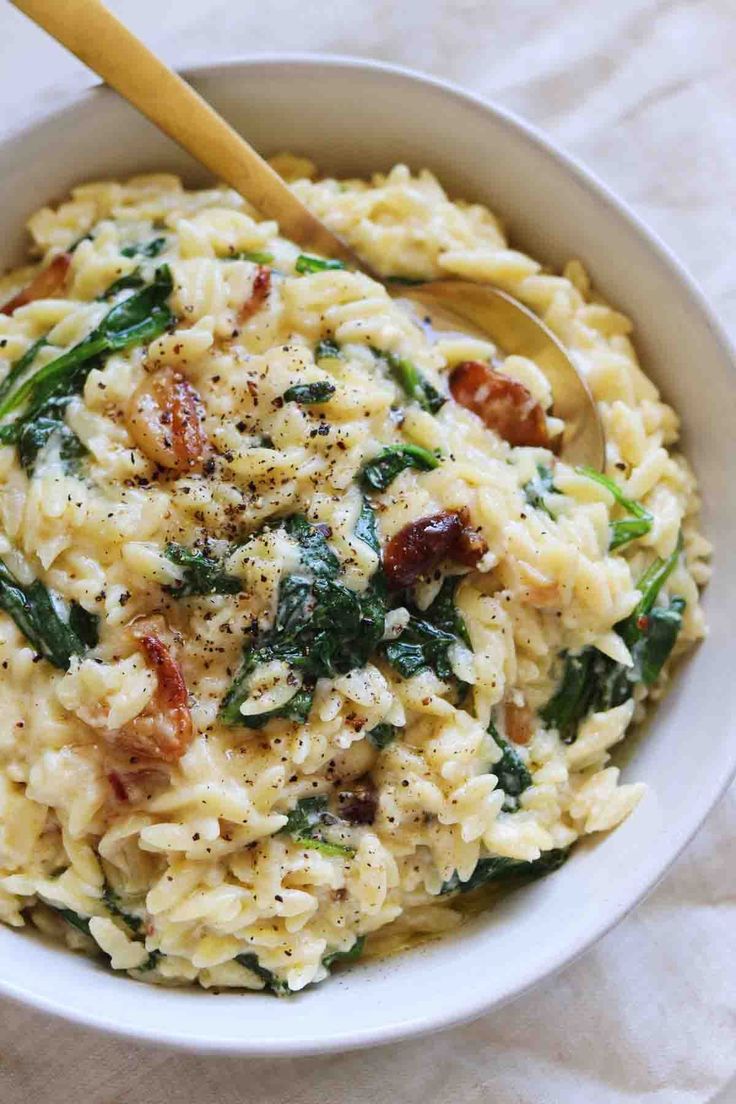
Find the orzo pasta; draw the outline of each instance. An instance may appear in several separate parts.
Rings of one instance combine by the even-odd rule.
[[[637,363],[628,320],[596,298],[578,261],[556,276],[508,245],[498,221],[484,207],[450,201],[432,175],[398,168],[369,182],[316,179],[309,163],[282,156],[276,162],[301,197],[379,271],[410,280],[452,275],[499,285],[535,310],[568,347],[598,400],[607,436],[607,476],[570,468],[554,455],[553,395],[536,364],[471,337],[432,338],[369,277],[306,255],[226,188],[189,192],[167,174],[83,185],[57,208],[40,210],[29,222],[37,263],[0,280],[0,695],[0,918],[10,925],[32,924],[76,948],[104,953],[113,968],[150,982],[290,991],[324,979],[336,963],[449,929],[461,919],[456,903],[467,888],[541,874],[558,866],[580,835],[614,828],[641,798],[642,785],[621,781],[609,753],[667,682],[670,659],[703,635],[697,588],[706,580],[708,545],[697,531],[695,478],[675,447],[679,422]]]

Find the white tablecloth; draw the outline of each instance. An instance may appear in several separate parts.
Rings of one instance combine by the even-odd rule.
[[[663,883],[639,909],[571,968],[499,1012],[431,1039],[326,1059],[255,1061],[190,1056],[118,1042],[0,1002],[0,1100],[5,1104],[261,1104],[451,1104],[617,1104],[632,1101],[675,1104],[736,1101],[736,938],[736,881],[730,848],[736,835],[736,792],[733,788]],[[110,6],[176,65],[258,51],[319,50],[366,55],[414,66],[455,80],[520,112],[589,164],[657,230],[689,266],[736,337],[736,5],[733,0],[472,0],[273,0],[114,0]],[[7,5],[0,9],[0,130],[90,82],[87,72]]]

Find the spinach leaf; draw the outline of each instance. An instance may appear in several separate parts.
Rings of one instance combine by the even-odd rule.
[[[163,952],[157,949],[153,949],[149,954],[148,958],[141,966],[136,968],[141,972],[147,972],[157,967],[158,963],[164,956]]]
[[[418,277],[387,276],[384,282],[400,286],[417,286],[431,281]]]
[[[258,730],[264,727],[268,721],[278,718],[295,721],[302,724],[307,722],[312,707],[314,694],[313,689],[304,687],[297,690],[293,696],[284,704],[278,707],[260,714],[255,714],[246,716],[238,713],[239,723],[251,729]],[[242,698],[238,704],[242,704]]]
[[[284,529],[299,543],[301,564],[306,574],[294,574],[281,581],[274,627],[260,636],[246,652],[240,669],[222,704],[220,716],[224,723],[259,727],[273,716],[286,716],[303,721],[308,714],[314,682],[321,677],[329,677],[363,666],[382,638],[385,620],[386,600],[378,580],[359,595],[336,580],[340,570],[339,560],[327,543],[328,527],[311,524],[300,514],[284,521]],[[287,704],[276,711],[254,717],[244,717],[239,710],[248,695],[248,680],[257,666],[275,659],[281,660],[302,674],[302,687]]]
[[[140,935],[144,921],[122,909],[117,895],[107,883],[103,892],[103,900],[110,915],[123,921],[134,935]],[[94,939],[90,929],[90,918],[82,916],[72,910],[56,906],[46,902],[47,906],[59,915],[69,924],[90,938]],[[136,968],[141,972],[146,972],[154,968],[163,956],[162,951],[154,950],[149,953],[147,960],[141,966]]]
[[[134,933],[139,933],[143,926],[143,920],[123,909],[121,905],[120,899],[113,889],[106,882],[103,892],[103,901],[110,915],[119,919]],[[144,965],[144,968],[151,968]]]
[[[411,616],[407,626],[396,640],[383,643],[382,648],[385,659],[406,679],[429,667],[443,680],[452,679],[453,673],[449,658],[449,648],[460,640],[469,646],[467,629],[454,604],[454,595],[460,576],[449,576],[444,581],[440,590],[431,605],[422,613],[409,605]]]
[[[449,679],[453,674],[447,655],[449,647],[457,641],[455,635],[438,628],[429,621],[413,616],[397,641],[384,643],[383,649],[386,659],[403,678],[410,678],[419,672],[428,668],[433,670],[441,679]]]
[[[329,953],[322,958],[322,963],[325,968],[330,969],[336,964],[355,961],[359,959],[364,951],[365,941],[365,936],[359,936],[348,951],[336,951]]]
[[[42,367],[8,394],[0,404],[0,418],[26,403],[30,404],[28,414],[36,413],[52,398],[80,388],[93,364],[103,355],[151,341],[165,331],[175,319],[165,302],[174,287],[168,266],[163,266],[156,271],[153,282],[112,308],[93,331],[74,347]]]
[[[274,256],[270,252],[250,251],[239,251],[222,258],[224,260],[243,260],[262,265],[271,265],[274,260]]]
[[[339,345],[332,339],[326,338],[319,341],[316,345],[314,355],[315,361],[322,359],[339,359],[343,357]]]
[[[144,286],[145,282],[138,267],[131,272],[122,276],[109,285],[105,291],[98,297],[98,301],[104,301],[112,298],[121,291],[128,289],[138,289]]]
[[[431,452],[419,446],[411,444],[398,444],[384,447],[378,455],[364,465],[359,477],[365,490],[385,490],[399,473],[408,468],[426,471],[436,469],[440,460]]]
[[[0,401],[2,401],[31,365],[39,351],[48,344],[46,336],[40,338],[28,347],[23,355],[11,365],[7,374],[0,384]]]
[[[491,765],[490,771],[498,778],[498,788],[506,794],[502,808],[507,812],[514,812],[518,810],[520,804],[519,799],[521,795],[532,783],[532,777],[527,767],[516,748],[499,734],[492,720],[488,731],[502,753],[501,759]]]
[[[557,728],[564,743],[574,743],[580,722],[592,712],[611,709],[622,704],[632,696],[635,684],[642,682],[647,686],[655,682],[672,650],[681,627],[686,602],[682,597],[672,597],[667,606],[654,606],[658,595],[678,562],[682,546],[681,538],[673,553],[666,560],[656,558],[636,585],[643,595],[631,615],[614,627],[631,652],[633,667],[626,667],[589,646],[574,654],[565,654],[562,680],[556,692],[539,713],[549,727]]]
[[[49,590],[39,579],[24,587],[17,581],[5,564],[0,562],[0,609],[8,613],[36,651],[60,669],[68,669],[72,656],[84,654],[88,648],[96,643],[96,618],[74,603],[69,606],[54,592]]]
[[[528,503],[532,506],[542,511],[551,517],[545,498],[546,495],[555,491],[554,482],[554,476],[552,470],[544,465],[538,464],[536,475],[521,488]]]
[[[682,618],[686,604],[684,598],[673,596],[667,606],[654,606],[662,588],[676,567],[682,552],[682,535],[680,534],[676,547],[667,559],[657,557],[652,563],[636,585],[642,596],[631,615],[616,626],[616,630],[628,646],[634,661],[633,668],[624,668],[622,672],[631,683],[640,681],[649,686],[655,681],[671,652],[682,624]]]
[[[340,569],[339,560],[327,543],[327,537],[331,535],[331,531],[327,525],[322,524],[312,525],[303,515],[297,514],[285,519],[284,528],[288,535],[295,539],[300,547],[301,563],[318,578],[331,579],[336,577]]]
[[[79,931],[91,938],[92,938],[89,926],[89,918],[84,917],[70,909],[54,906],[46,902],[48,908],[50,908],[60,916],[68,923]]]
[[[674,571],[681,556],[683,545],[682,534],[680,533],[676,546],[670,556],[665,559],[658,557],[651,563],[637,584],[637,588],[643,596],[630,616],[615,627],[630,648],[639,637],[640,629],[639,621],[651,612],[662,588]]]
[[[641,672],[641,678],[645,685],[652,685],[658,678],[664,665],[671,653],[682,625],[682,618],[687,603],[682,597],[673,597],[667,608],[655,607],[647,617],[647,624],[642,633],[641,647],[635,657]]]
[[[235,956],[235,960],[243,966],[255,973],[265,984],[265,988],[270,992],[279,997],[290,995],[290,991],[286,982],[276,977],[274,973],[261,965],[255,953],[242,953]]]
[[[368,500],[363,498],[361,509],[355,526],[354,535],[380,557],[381,553],[381,547],[378,534],[376,514]]]
[[[542,853],[537,860],[529,862],[503,857],[489,857],[480,859],[469,879],[461,881],[456,873],[444,883],[440,891],[442,895],[457,892],[465,893],[497,880],[516,879],[533,880],[553,872],[560,868],[569,857],[569,850],[553,849]]]
[[[613,551],[632,540],[645,535],[651,530],[654,519],[650,512],[639,503],[626,497],[616,483],[596,470],[589,467],[578,467],[577,471],[603,486],[613,495],[615,500],[623,509],[627,510],[630,516],[620,520],[615,520],[610,523],[610,538],[609,551]]]
[[[90,231],[76,239],[68,248],[68,252],[73,254],[80,245],[85,241],[94,241],[94,236]]]
[[[336,391],[336,387],[328,381],[316,381],[311,383],[294,385],[288,388],[283,395],[284,402],[295,402],[305,405],[320,404],[329,400]]]
[[[463,576],[454,575],[445,577],[440,589],[427,612],[436,626],[457,636],[468,648],[472,648],[470,637],[466,625],[455,604],[455,594],[458,586]]]
[[[355,854],[355,848],[333,842],[325,838],[325,829],[342,824],[340,819],[327,811],[327,796],[321,795],[300,799],[288,815],[287,824],[281,829],[281,833],[290,835],[295,841],[305,848],[318,850],[327,856],[351,856]]]
[[[132,244],[122,249],[121,254],[128,258],[139,256],[150,258],[155,258],[165,249],[167,242],[166,237],[158,237],[146,242],[141,242]]]
[[[568,745],[576,739],[579,724],[592,710],[597,691],[594,679],[597,656],[601,654],[591,647],[587,647],[578,653],[566,653],[564,657],[564,668],[561,682],[552,697],[540,711],[540,717],[548,727],[557,729],[561,740]]]
[[[412,362],[392,352],[386,352],[373,348],[372,352],[377,359],[386,366],[390,374],[402,389],[409,399],[417,402],[421,408],[435,415],[447,401],[446,397],[440,394],[422,375]]]
[[[241,581],[236,577],[225,572],[220,562],[200,551],[171,542],[166,545],[165,553],[168,559],[176,565],[184,568],[185,573],[182,581],[166,589],[177,598],[215,594],[237,594],[243,590]]]
[[[97,615],[89,612],[78,603],[72,602],[69,607],[69,627],[79,640],[89,649],[96,647],[99,641],[99,619]]]
[[[20,416],[0,428],[0,444],[18,444],[26,429],[40,418],[48,418],[63,423],[65,409],[71,399],[83,389],[87,376],[92,368],[101,366],[103,359],[99,357],[80,364],[73,370],[64,382],[52,381],[39,387],[37,395]]]
[[[304,254],[300,254],[297,258],[295,265],[296,272],[300,274],[309,274],[331,270],[341,270],[347,268],[343,261],[335,259],[326,259]]]
[[[380,723],[367,733],[367,737],[379,750],[383,750],[396,740],[398,730],[394,725],[387,723]]]
[[[24,420],[19,430],[17,439],[18,455],[21,465],[29,475],[33,472],[38,455],[54,434],[58,434],[59,454],[65,473],[75,475],[79,474],[82,459],[87,455],[87,450],[74,432],[67,426],[62,417],[41,415],[30,420]]]

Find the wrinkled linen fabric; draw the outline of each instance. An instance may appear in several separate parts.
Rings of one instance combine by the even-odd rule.
[[[475,1022],[434,1037],[355,1054],[295,1060],[249,1060],[197,1057],[110,1039],[0,1001],[0,1100],[5,1104],[210,1104],[256,1103],[439,1104],[612,1104],[645,1100],[649,1104],[729,1104],[736,1099],[736,970],[733,966],[736,880],[729,842],[736,837],[736,790],[732,788],[675,866],[641,906],[580,960],[512,1004]],[[699,280],[730,332],[736,338],[736,132],[735,7],[732,0],[571,0],[564,7],[553,0],[490,3],[486,0],[343,0],[343,4],[273,0],[267,5],[232,4],[219,0],[157,0],[155,26],[146,0],[112,0],[110,7],[176,65],[260,51],[321,50],[371,56],[420,68],[453,80],[522,114],[602,176],[670,245]],[[0,134],[90,83],[84,70],[7,5],[0,13]]]

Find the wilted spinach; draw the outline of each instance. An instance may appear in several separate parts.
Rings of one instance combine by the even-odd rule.
[[[624,509],[628,511],[629,516],[623,519],[615,520],[610,523],[610,539],[609,550],[613,551],[632,540],[645,535],[651,530],[654,519],[649,511],[639,503],[626,497],[615,482],[593,468],[587,467],[579,467],[577,471],[606,488],[613,496],[616,502]]]
[[[384,722],[377,725],[367,733],[367,737],[379,750],[383,750],[396,740],[398,729],[394,725]]]
[[[469,638],[465,624],[456,607],[454,597],[460,576],[447,576],[430,606],[423,613],[409,604],[410,616],[409,623],[397,639],[383,644],[382,650],[388,662],[406,679],[425,669],[431,669],[441,678],[446,680],[454,676],[449,658],[449,648],[460,641],[469,646]]]
[[[97,643],[97,618],[74,602],[68,604],[38,579],[28,585],[21,585],[5,565],[0,562],[0,608],[10,616],[37,652],[58,668],[67,670],[74,655],[82,655]]]
[[[284,521],[284,528],[299,544],[302,573],[287,576],[280,585],[275,624],[246,651],[241,667],[222,705],[220,716],[225,723],[259,727],[273,716],[290,716],[296,708],[298,720],[305,720],[311,704],[311,690],[317,678],[334,676],[363,666],[382,638],[386,607],[382,587],[371,584],[361,595],[338,582],[341,564],[327,542],[326,527],[313,525],[299,514]],[[277,659],[284,661],[301,676],[294,695],[284,706],[256,717],[242,716],[240,708],[247,698],[249,677],[259,665]]]
[[[315,347],[314,356],[316,362],[322,359],[340,359],[342,355],[339,345],[332,339],[326,338],[320,340]]]
[[[134,243],[125,247],[121,250],[121,254],[128,258],[139,256],[149,258],[155,258],[165,249],[167,241],[165,237],[161,236],[145,242]]]
[[[442,895],[457,892],[465,893],[495,881],[510,879],[532,880],[554,872],[562,866],[569,856],[569,850],[553,849],[542,853],[538,859],[530,862],[503,857],[489,857],[480,859],[469,879],[461,881],[456,873],[444,883],[440,891]]]
[[[200,551],[171,542],[166,545],[165,554],[170,561],[184,569],[184,579],[166,589],[177,598],[215,594],[236,594],[243,590],[241,580],[223,570],[221,562],[202,551]]]
[[[365,464],[359,476],[360,481],[365,489],[369,491],[375,490],[384,491],[402,470],[409,468],[425,471],[437,468],[440,461],[436,455],[428,450],[413,444],[387,445],[372,459]]]
[[[286,982],[278,978],[272,971],[261,965],[256,953],[243,953],[235,956],[236,961],[257,975],[265,984],[265,988],[270,992],[279,997],[288,996],[291,992]]]
[[[11,365],[7,374],[0,384],[0,403],[3,400],[30,367],[35,359],[38,352],[48,344],[47,337],[43,336],[30,345],[22,356]]]
[[[411,361],[392,352],[388,352],[373,348],[372,352],[379,362],[385,365],[390,374],[402,389],[408,398],[418,403],[421,408],[433,414],[437,413],[447,400],[445,396],[441,395],[424,377]]]
[[[377,526],[376,514],[369,501],[364,498],[362,502],[360,513],[355,526],[354,535],[380,557],[381,549]]]
[[[107,287],[105,291],[98,297],[98,301],[105,301],[111,299],[121,291],[129,289],[139,289],[145,285],[145,281],[141,273],[140,268],[136,268],[131,272],[122,276],[117,279]]]
[[[174,317],[166,303],[174,285],[167,265],[157,269],[153,282],[112,308],[93,331],[74,347],[48,363],[7,391],[0,402],[0,418],[21,407],[26,409],[16,420],[0,428],[0,443],[17,442],[25,425],[46,414],[52,399],[56,410],[61,409],[72,396],[81,390],[90,370],[101,362],[106,354],[150,342],[172,324]]]
[[[546,503],[546,495],[555,491],[554,482],[554,476],[552,470],[544,465],[538,464],[536,471],[536,475],[523,486],[522,490],[528,503],[532,506],[551,516],[550,512]]]
[[[353,962],[359,959],[363,953],[365,944],[365,936],[359,936],[348,951],[336,951],[329,953],[323,957],[322,963],[327,969],[331,969],[334,965],[349,962]]]
[[[498,779],[498,788],[504,792],[505,796],[502,808],[507,812],[514,812],[518,810],[520,796],[532,783],[532,777],[527,767],[516,748],[499,734],[494,723],[492,721],[488,729],[490,734],[502,753],[501,759],[491,765],[491,771]]]
[[[283,395],[284,402],[294,402],[304,405],[322,404],[328,401],[336,391],[336,387],[328,381],[317,381],[310,383],[293,385],[286,390]]]
[[[664,584],[674,569],[681,555],[681,539],[672,554],[666,560],[656,558],[636,585],[642,596],[633,612],[615,627],[629,649],[634,665],[628,668],[590,646],[577,653],[565,653],[562,678],[557,690],[540,714],[547,726],[557,729],[564,743],[573,743],[577,737],[579,723],[592,712],[614,708],[631,698],[636,684],[642,681],[647,687],[656,681],[676,642],[686,604],[684,598],[673,596],[667,606],[656,606],[655,602]]]
[[[52,401],[35,419],[24,421],[19,431],[17,441],[18,457],[21,465],[28,474],[32,474],[40,451],[46,446],[52,436],[57,435],[58,449],[62,468],[66,474],[79,475],[82,461],[87,454],[87,449],[63,419],[63,406],[60,410]]]
[[[281,833],[289,835],[304,848],[317,850],[328,856],[351,856],[355,854],[354,848],[332,841],[325,834],[326,830],[341,826],[340,818],[329,812],[327,808],[327,797],[322,795],[300,799],[288,815],[287,824],[281,829]]]

